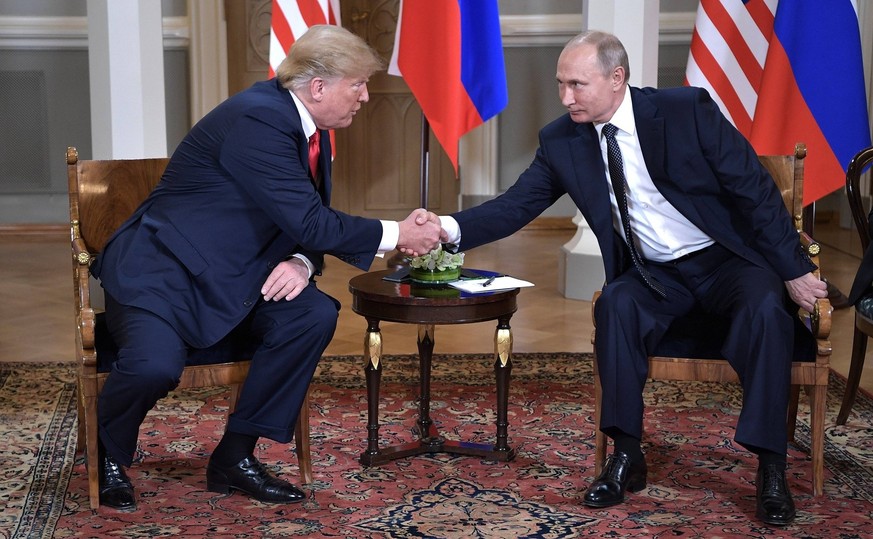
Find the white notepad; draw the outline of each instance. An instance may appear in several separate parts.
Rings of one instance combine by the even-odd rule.
[[[485,293],[525,287],[530,287],[535,285],[533,283],[512,277],[508,276],[496,277],[487,287],[482,285],[487,282],[487,278],[477,279],[469,279],[454,281],[447,284],[452,287],[468,293]]]

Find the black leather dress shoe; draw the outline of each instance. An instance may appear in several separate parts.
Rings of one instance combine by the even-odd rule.
[[[266,469],[255,457],[250,455],[232,467],[224,467],[217,465],[211,458],[207,467],[207,490],[227,495],[234,489],[247,494],[258,501],[273,503],[293,503],[302,501],[305,497],[304,492],[287,482],[270,475]]]
[[[121,465],[116,462],[112,457],[107,455],[101,449],[98,453],[99,475],[99,500],[101,505],[124,511],[134,511],[136,507],[136,500],[132,484]]]
[[[617,451],[608,457],[602,472],[593,482],[585,493],[583,500],[584,505],[597,508],[602,508],[618,504],[625,501],[625,491],[637,492],[646,487],[647,466],[644,458],[632,463],[629,456],[625,452]]]
[[[789,490],[784,468],[775,464],[770,464],[765,466],[759,466],[756,478],[756,495],[757,501],[756,516],[767,524],[782,526],[789,524],[794,520],[796,513],[795,506]]]

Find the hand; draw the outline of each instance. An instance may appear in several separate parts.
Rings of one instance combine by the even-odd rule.
[[[815,303],[817,299],[827,297],[827,283],[821,280],[811,273],[808,273],[785,283],[786,287],[791,298],[798,306],[809,312],[813,312]]]
[[[432,212],[420,208],[415,210],[405,219],[399,223],[399,237],[397,247],[402,253],[412,256],[420,256],[435,248],[445,234],[440,225],[439,217]]]
[[[308,284],[309,278],[309,271],[304,262],[295,257],[278,264],[269,275],[261,289],[261,293],[264,297],[265,301],[278,301],[282,299],[289,301],[299,295]]]
[[[415,223],[422,226],[428,222],[432,222],[441,226],[441,222],[439,216],[433,212],[416,210],[415,215],[416,213]],[[448,242],[448,233],[443,229],[440,230],[440,242]]]

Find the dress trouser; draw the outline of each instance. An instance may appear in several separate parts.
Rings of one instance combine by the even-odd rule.
[[[729,318],[729,330],[721,352],[738,374],[743,390],[743,405],[736,428],[735,441],[752,450],[762,448],[783,455],[787,450],[786,422],[790,385],[790,375],[794,338],[794,322],[785,302],[785,284],[774,271],[759,267],[716,244],[699,253],[677,262],[648,264],[649,271],[667,288],[667,298],[661,298],[646,286],[636,269],[632,268],[605,287],[595,307],[597,362],[603,390],[600,429],[611,438],[619,432],[642,438],[643,399],[642,394],[648,372],[648,357],[656,348],[673,320],[696,308]]]
[[[317,363],[335,331],[339,304],[310,283],[299,296],[290,301],[259,301],[244,322],[250,334],[259,344],[251,359],[251,366],[236,408],[228,420],[227,431],[269,438],[281,443],[291,442],[299,412]],[[146,310],[122,305],[106,294],[106,318],[109,331],[120,351],[98,399],[98,419],[100,439],[109,454],[122,465],[130,466],[135,452],[140,425],[157,401],[178,385],[190,349],[175,330],[163,319]]]

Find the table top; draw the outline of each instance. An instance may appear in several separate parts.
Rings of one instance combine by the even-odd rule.
[[[510,316],[517,310],[517,297],[519,289],[504,290],[479,294],[468,294],[445,285],[420,285],[410,282],[389,282],[382,278],[390,274],[395,270],[382,270],[367,273],[353,277],[349,282],[349,289],[353,296],[352,310],[356,313],[369,318],[406,323],[431,324],[455,324],[485,321]]]

